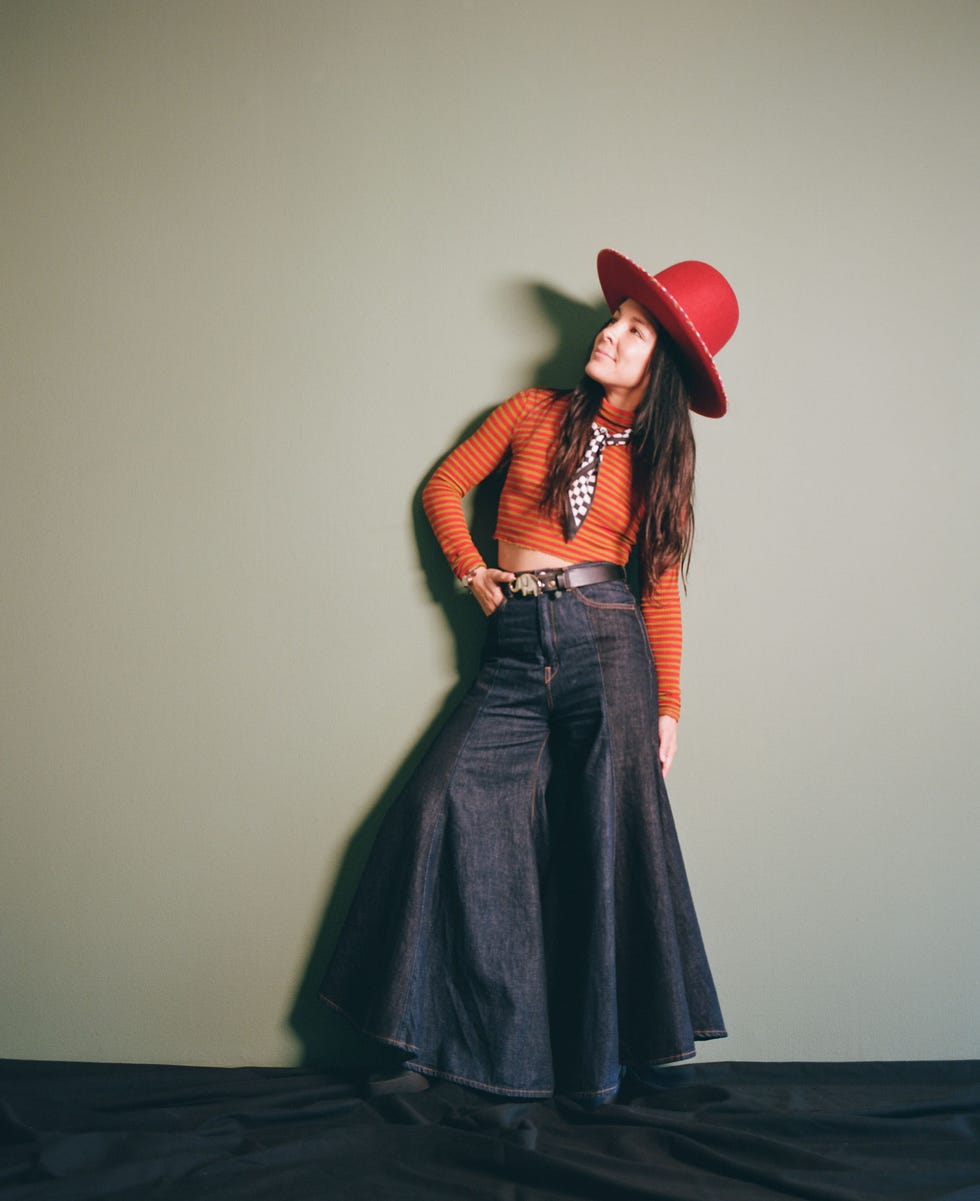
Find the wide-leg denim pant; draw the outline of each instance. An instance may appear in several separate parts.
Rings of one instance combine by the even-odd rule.
[[[508,602],[490,618],[484,661],[475,684],[434,742],[405,790],[387,813],[320,991],[323,998],[374,1038],[405,1050],[407,1067],[496,1093],[530,1097],[562,1092],[599,1100],[616,1092],[622,1065],[642,1067],[691,1057],[694,1041],[726,1034],[701,938],[658,760],[656,681],[653,661],[633,597],[625,583],[607,582]]]

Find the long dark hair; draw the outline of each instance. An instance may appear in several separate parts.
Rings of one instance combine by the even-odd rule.
[[[641,579],[650,585],[668,568],[679,565],[685,577],[694,535],[693,497],[696,450],[690,415],[690,394],[681,371],[679,357],[671,338],[660,328],[650,362],[650,380],[645,397],[634,414],[630,444],[633,449],[632,504],[641,515],[637,541]],[[604,393],[602,386],[586,375],[574,390],[556,395],[554,401],[567,400],[567,408],[560,427],[556,448],[543,488],[543,503],[546,510],[565,519],[568,509],[567,490],[588,446],[592,422],[598,412]]]

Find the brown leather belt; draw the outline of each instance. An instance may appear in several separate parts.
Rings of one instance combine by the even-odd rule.
[[[516,578],[507,585],[511,598],[533,597],[549,592],[559,592],[586,585],[614,580],[625,581],[625,570],[621,565],[605,562],[588,562],[557,568],[545,568],[516,574]]]

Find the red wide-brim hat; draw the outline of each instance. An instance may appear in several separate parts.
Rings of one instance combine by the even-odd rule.
[[[598,254],[597,267],[601,288],[611,311],[615,311],[625,299],[631,299],[644,307],[667,332],[678,347],[690,392],[692,410],[709,417],[722,417],[727,410],[727,397],[713,358],[730,338],[736,328],[739,312],[735,293],[722,274],[706,263],[690,260],[677,263],[652,276],[627,257],[612,249],[604,249]]]

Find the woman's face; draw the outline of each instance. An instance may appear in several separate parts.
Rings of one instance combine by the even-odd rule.
[[[599,332],[594,341],[592,352],[585,368],[586,374],[605,387],[607,397],[612,404],[628,410],[635,410],[645,395],[649,381],[651,357],[657,338],[657,327],[649,313],[635,301],[626,299]]]

